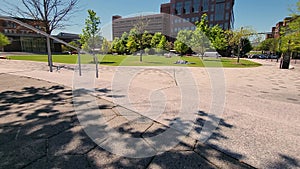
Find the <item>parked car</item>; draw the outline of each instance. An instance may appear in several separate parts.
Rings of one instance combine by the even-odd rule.
[[[259,55],[255,54],[251,56],[251,59],[259,59],[261,57]]]
[[[259,54],[259,59],[267,59],[268,57],[266,55],[262,54],[260,56]]]
[[[69,51],[65,51],[61,53],[63,54],[67,54],[71,55],[71,52]]]
[[[269,59],[277,59],[279,57],[276,55],[269,55]]]

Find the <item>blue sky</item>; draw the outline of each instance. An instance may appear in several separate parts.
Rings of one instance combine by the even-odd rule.
[[[270,31],[272,26],[273,26],[279,21],[290,14],[289,8],[293,8],[298,0],[236,0],[234,8],[235,18],[235,28],[238,28],[242,26],[250,26],[259,32],[263,32]],[[71,22],[75,25],[70,27],[62,31],[68,32],[77,33],[81,33],[81,31],[84,26],[84,21],[87,16],[87,10],[92,9],[96,11],[97,15],[101,17],[102,26],[109,24],[111,21],[111,15],[119,15],[126,16],[138,13],[145,12],[151,12],[158,13],[160,9],[160,4],[163,3],[169,2],[169,0],[102,0],[80,0],[79,4],[81,9],[73,18]],[[21,0],[10,0],[10,2],[18,2]],[[0,9],[4,2],[2,0],[0,3]],[[62,30],[58,30],[53,33],[59,32]],[[109,26],[105,26],[107,27],[103,29],[108,29]]]

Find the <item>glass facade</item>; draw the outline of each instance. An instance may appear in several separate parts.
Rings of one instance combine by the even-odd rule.
[[[226,10],[229,10],[231,7],[231,2],[227,2],[226,5]]]
[[[176,3],[175,12],[176,15],[181,15],[182,13],[183,3],[181,2],[178,2]]]
[[[211,6],[210,11],[213,12],[214,12],[215,8],[215,5],[211,4],[210,8]]]
[[[209,7],[209,0],[205,0],[201,1],[203,2],[202,6],[202,10],[203,12],[207,12]]]
[[[229,20],[229,12],[226,12],[225,16],[225,20]]]
[[[24,52],[46,52],[46,42],[45,38],[38,38],[26,37],[22,37],[20,38],[22,50]],[[53,46],[53,43],[52,44]]]
[[[194,1],[193,7],[193,11],[194,13],[198,13],[199,11],[200,4],[200,0],[194,0],[193,3]]]
[[[214,14],[211,14],[210,16],[210,20],[211,22],[214,21]]]
[[[219,21],[224,20],[225,10],[225,3],[220,3],[216,4],[215,21]]]
[[[186,1],[185,3],[184,10],[185,15],[186,14],[190,14],[191,6],[191,1]]]

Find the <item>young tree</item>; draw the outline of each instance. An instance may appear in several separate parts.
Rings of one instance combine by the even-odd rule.
[[[135,38],[137,43],[138,49],[136,50],[140,51],[140,62],[142,62],[143,61],[142,56],[143,51],[144,47],[143,45],[144,43],[143,35],[145,31],[147,26],[148,26],[149,21],[148,19],[143,17],[144,16],[140,16],[137,22],[134,26],[135,32],[136,34],[132,36],[135,36],[134,40]]]
[[[241,41],[241,46],[243,47],[239,48],[236,46],[234,48],[234,52],[236,53],[240,53],[241,56],[243,56],[252,50],[253,48],[249,39],[247,38],[242,38]],[[238,51],[239,50],[241,51]]]
[[[193,35],[191,34],[194,33],[190,30],[182,30],[180,31],[179,31],[177,35],[176,40],[174,43],[174,49],[182,55],[186,53],[189,49],[191,46],[190,42],[191,43],[190,39],[191,40]]]
[[[200,30],[201,29],[197,27],[195,31],[193,31],[193,33],[191,41],[191,47],[192,51],[196,52],[196,53],[201,55],[203,60],[204,53],[209,49],[210,49],[210,42],[209,40],[205,34],[205,33]]]
[[[95,11],[91,10],[88,10],[88,17],[85,21],[85,27],[82,31],[84,32],[81,34],[80,35],[80,40],[84,47],[87,48],[91,49],[93,56],[94,61],[96,65],[96,76],[98,79],[98,59],[95,54],[95,50],[96,46],[100,44],[101,42],[100,43],[101,38],[99,34],[101,29],[99,27],[100,21],[100,17],[97,16]]]
[[[4,7],[1,7],[0,10],[1,11],[6,14],[13,17],[19,17],[23,18],[24,17],[42,21],[44,27],[47,34],[51,34],[53,30],[65,27],[65,24],[73,14],[77,11],[78,7],[79,0],[63,0],[65,1],[59,0],[21,0],[19,4],[14,4],[8,1],[10,0],[4,0],[8,6]],[[50,67],[50,72],[52,72],[52,58],[50,44],[50,40],[47,36],[48,63]]]
[[[247,38],[248,40],[250,36],[257,36],[257,32],[249,27],[241,27],[241,28],[234,30],[230,30],[226,32],[229,45],[230,46],[234,48],[237,48],[238,54],[238,58],[237,63],[239,63],[240,59],[240,51],[244,51],[243,50],[244,45],[242,43],[242,39]]]
[[[111,43],[105,38],[104,37],[102,46],[101,50],[103,54],[106,54],[110,52],[111,50]]]
[[[157,48],[157,53],[162,54],[163,54],[166,49],[167,41],[165,36],[162,36],[161,41],[160,39],[159,45],[158,43],[156,50]]]
[[[8,45],[9,43],[10,45],[10,41],[9,40],[5,35],[0,32],[0,50],[3,51],[4,51],[4,46]]]

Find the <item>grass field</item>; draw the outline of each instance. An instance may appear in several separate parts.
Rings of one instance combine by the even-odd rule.
[[[143,56],[143,62],[139,62],[139,56],[127,55],[97,55],[100,64],[104,65],[115,66],[173,66],[177,66],[200,67],[230,67],[234,68],[236,67],[240,68],[247,67],[254,67],[261,66],[261,64],[257,63],[247,60],[241,59],[239,64],[236,59],[230,58],[223,58],[219,59],[213,58],[205,58],[202,60],[198,57],[186,57],[174,56],[170,58],[165,58],[167,57],[161,56],[147,55]],[[53,62],[56,63],[77,64],[77,55],[53,55]],[[9,59],[16,60],[25,60],[32,61],[47,62],[47,55],[24,55],[20,56],[9,56]],[[93,63],[93,57],[90,55],[81,55],[81,62],[84,64]],[[191,64],[173,64],[178,60],[184,60]]]

